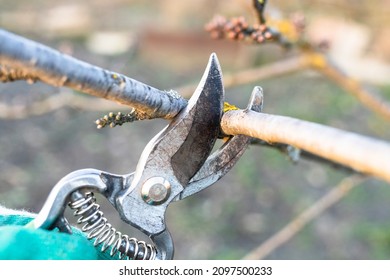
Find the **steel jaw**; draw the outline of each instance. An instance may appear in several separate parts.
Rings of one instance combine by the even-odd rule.
[[[235,135],[237,136],[232,136],[224,143],[222,147],[212,154],[206,161],[201,168],[190,181],[188,185],[175,199],[175,201],[184,199],[210,186],[226,174],[235,164],[240,158],[250,143],[251,137],[243,135]],[[251,110],[257,112],[261,112],[263,105],[263,92],[261,87],[257,86],[252,91],[251,97],[246,109],[247,111]]]

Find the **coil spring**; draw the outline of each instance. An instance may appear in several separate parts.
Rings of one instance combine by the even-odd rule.
[[[81,229],[83,232],[87,233],[87,238],[91,239],[95,238],[94,246],[98,246],[101,245],[101,251],[104,252],[111,247],[110,254],[111,258],[117,255],[119,259],[153,260],[156,258],[157,250],[154,246],[143,241],[139,241],[135,238],[131,238],[118,231],[109,223],[100,209],[100,205],[96,203],[96,199],[92,192],[82,193],[78,191],[71,194],[71,200],[69,204],[70,208],[74,210],[74,215],[78,217],[77,224],[84,224]]]

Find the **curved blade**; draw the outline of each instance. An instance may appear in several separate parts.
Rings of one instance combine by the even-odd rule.
[[[196,175],[191,180],[189,184],[175,199],[176,201],[183,199],[200,191],[208,187],[217,181],[229,171],[240,158],[249,144],[251,137],[240,135],[232,137],[217,151],[210,156]],[[246,110],[252,110],[257,112],[261,112],[263,103],[263,93],[261,87],[255,87],[252,92],[252,94]]]
[[[190,100],[181,120],[184,125],[175,127],[175,133],[186,133],[186,139],[171,158],[171,164],[175,175],[183,186],[187,185],[189,181],[197,172],[200,169],[212,150],[219,133],[220,122],[222,114],[224,95],[224,90],[222,82],[222,73],[216,55],[212,54],[210,58],[208,66],[200,83],[193,96]]]

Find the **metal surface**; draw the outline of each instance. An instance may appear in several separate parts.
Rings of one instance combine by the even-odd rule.
[[[176,200],[181,200],[202,190],[210,186],[226,174],[240,158],[251,141],[251,137],[240,135],[231,137],[224,144],[224,145],[210,156],[201,168],[190,181],[188,186],[174,199]],[[252,110],[257,112],[261,112],[263,104],[263,93],[261,87],[255,87],[252,92],[252,94],[246,110]]]
[[[158,205],[164,203],[169,196],[170,194],[171,187],[169,181],[168,181],[163,177],[153,177],[144,182],[141,192],[143,200],[148,204],[154,205]]]
[[[118,231],[109,223],[100,209],[100,205],[96,203],[96,200],[92,192],[83,193],[76,191],[72,193],[69,205],[71,209],[75,210],[74,214],[78,219],[77,223],[83,225],[81,230],[86,233],[88,239],[94,239],[94,246],[100,246],[102,253],[110,249],[110,257],[116,257],[122,260],[126,259],[145,260],[154,260],[156,257],[157,251],[154,245],[147,244],[143,241],[139,241],[135,238],[131,238]]]
[[[70,231],[70,227],[63,215],[65,205],[70,202],[72,207],[78,210],[77,214],[81,217],[80,223],[85,223],[83,228],[96,243],[103,242],[105,247],[112,247],[113,252],[119,252],[120,257],[141,258],[172,259],[174,252],[173,240],[166,226],[165,219],[165,212],[171,202],[185,198],[206,188],[218,180],[229,171],[238,160],[249,143],[249,137],[243,136],[235,136],[230,138],[220,149],[210,156],[216,141],[220,133],[220,122],[222,115],[224,96],[221,70],[216,55],[212,54],[203,76],[194,94],[189,101],[187,107],[176,116],[169,125],[154,137],[146,146],[140,158],[135,172],[127,175],[116,175],[93,169],[87,169],[74,172],[63,178],[54,188],[42,210],[32,224],[37,228],[49,228],[57,227],[62,231]],[[148,245],[144,242],[133,239],[119,233],[109,225],[96,205],[86,196],[80,196],[80,190],[87,191],[96,191],[104,195],[117,210],[124,221],[148,235],[155,245]],[[247,110],[261,111],[262,101],[262,88],[256,87],[253,92]],[[105,239],[104,233],[100,229],[111,236],[117,235],[116,239]],[[138,247],[143,247],[143,251],[138,253]],[[151,248],[157,248],[154,253]],[[101,227],[97,226],[101,221]]]
[[[35,228],[51,229],[55,227],[66,228],[66,231],[70,231],[69,227],[64,224],[67,221],[63,219],[63,213],[71,194],[80,189],[84,189],[93,190],[102,193],[106,192],[107,186],[101,176],[102,172],[94,169],[83,169],[81,170],[75,171],[62,178],[54,187],[40,212],[34,220],[32,220],[31,225]]]

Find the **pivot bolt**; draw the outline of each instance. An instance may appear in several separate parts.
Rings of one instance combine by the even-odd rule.
[[[148,204],[153,205],[159,205],[165,202],[169,196],[170,195],[171,187],[170,183],[165,178],[161,177],[152,177],[145,181],[142,187],[141,191],[143,200]]]

